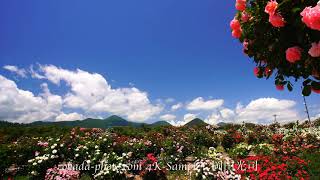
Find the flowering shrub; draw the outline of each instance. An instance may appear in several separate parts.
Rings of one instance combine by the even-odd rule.
[[[254,153],[258,155],[272,155],[272,154],[274,150],[274,146],[271,144],[264,143],[256,145],[253,148]]]
[[[110,153],[112,154],[104,154],[102,158],[99,162],[100,165],[103,165],[103,167],[100,167],[100,171],[96,172],[94,176],[95,179],[124,179],[126,173],[128,169],[128,166],[125,164],[124,159],[126,155],[125,154],[121,157],[118,156],[114,153]]]
[[[239,143],[241,144],[237,144],[237,145],[233,150],[232,148],[231,154],[236,157],[247,157],[249,154],[252,148],[252,146],[245,143]]]
[[[194,179],[240,179],[241,177],[240,175],[235,172],[236,171],[233,165],[234,161],[228,157],[224,156],[223,155],[223,154],[217,151],[214,147],[210,147],[207,154],[205,158],[196,160],[194,164],[195,177],[197,177]]]
[[[80,173],[79,171],[67,170],[56,168],[49,168],[46,173],[45,180],[75,180],[79,179],[80,175]]]
[[[165,179],[174,176],[190,176],[194,179],[225,179],[232,178],[253,179],[278,179],[303,178],[308,179],[309,175],[316,177],[320,175],[319,161],[320,153],[319,147],[320,143],[320,127],[307,127],[295,125],[288,127],[279,125],[261,126],[248,124],[243,126],[237,125],[228,127],[213,129],[205,127],[193,128],[176,128],[168,127],[145,131],[145,136],[141,136],[137,133],[132,132],[130,136],[115,132],[77,128],[59,136],[49,137],[22,137],[18,140],[0,146],[1,163],[0,161],[1,174],[10,175],[28,175],[28,179],[69,179],[74,176],[68,177],[64,175],[78,174],[81,178],[85,176],[91,179],[130,179],[134,178],[155,179]],[[179,168],[186,164],[194,166],[187,171]],[[199,139],[202,143],[196,144],[194,138]],[[101,166],[97,169],[88,167],[92,166]],[[204,132],[204,136],[200,136],[198,132]],[[243,159],[247,164],[239,164]],[[252,140],[254,134],[258,141]],[[214,147],[207,147],[210,143]],[[204,137],[211,138],[206,141]],[[79,165],[83,167],[78,169]]]
[[[142,171],[140,171],[140,175],[145,179],[160,179],[164,177],[165,177],[165,173],[166,171],[161,165],[161,163],[159,163],[157,158],[151,153],[149,153],[145,159],[140,162],[141,168],[142,166]]]
[[[269,156],[252,156],[238,161],[243,163],[238,163],[234,165],[237,173],[243,176],[253,180],[258,179],[266,180],[267,179],[291,179],[295,178],[300,179],[308,179],[309,177],[307,170],[308,167],[307,162],[297,157],[279,156],[275,157]]]
[[[254,70],[254,75],[260,78],[264,77],[268,79],[273,74],[275,74],[275,85],[278,90],[283,90],[286,85],[289,91],[293,89],[291,81],[293,79],[297,80],[300,78],[304,78],[303,89],[303,94],[307,96],[313,91],[315,93],[320,93],[320,22],[320,4],[318,0],[300,1],[276,0],[236,0],[235,4],[237,12],[234,18],[230,23],[230,27],[232,30],[232,36],[239,39],[243,46],[243,50],[249,57],[253,59],[257,66]]]

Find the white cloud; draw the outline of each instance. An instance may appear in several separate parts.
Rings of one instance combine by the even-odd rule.
[[[277,122],[282,123],[286,123],[291,121],[295,121],[300,119],[299,113],[294,109],[296,102],[289,100],[281,100],[274,98],[260,98],[250,102],[247,106],[243,106],[242,104],[238,104],[235,110],[225,108],[214,113],[207,118],[206,122],[211,124],[215,124],[219,122],[231,122],[236,123],[247,122],[263,124],[269,124],[274,122],[274,117],[273,115],[277,114]]]
[[[168,98],[164,101],[167,103],[172,103],[176,100],[173,98]]]
[[[183,104],[182,103],[178,103],[174,105],[170,108],[172,109],[170,110],[175,111],[183,107]]]
[[[24,69],[20,69],[16,66],[9,65],[5,65],[4,67],[3,65],[3,68],[11,72],[15,73],[19,76],[26,78],[28,76],[26,75],[27,73]]]
[[[58,116],[57,116],[55,120],[58,121],[67,121],[80,120],[84,119],[84,116],[81,114],[80,114],[73,112],[75,113],[70,113],[68,114],[62,113]]]
[[[187,105],[187,110],[212,110],[222,106],[224,102],[224,100],[222,99],[215,99],[206,101],[201,97],[199,97],[195,99]]]
[[[205,122],[208,124],[214,125],[215,124],[219,123],[221,119],[221,115],[218,113],[212,113],[211,115],[207,117],[204,121]]]
[[[9,121],[14,122],[21,122],[26,123],[34,121],[43,121],[50,120],[54,119],[57,115],[61,113],[62,103],[62,99],[60,96],[51,94],[45,83],[42,85],[43,91],[39,96],[35,96],[32,92],[19,89],[14,81],[8,79],[0,75],[0,119]]]
[[[148,94],[136,88],[112,88],[105,78],[99,74],[95,73],[91,73],[78,69],[74,71],[64,69],[51,65],[40,66],[40,70],[42,71],[44,77],[53,83],[59,85],[61,81],[65,81],[72,89],[64,96],[63,103],[65,107],[77,109],[81,109],[88,112],[99,113],[107,112],[118,115],[126,116],[129,120],[136,121],[144,121],[160,113],[163,108],[161,105],[153,105],[148,98]]]
[[[235,112],[233,110],[226,108],[222,108],[224,109],[220,110],[221,117],[225,119],[229,119],[235,116]]]
[[[294,108],[296,104],[296,102],[291,100],[281,100],[273,98],[262,98],[251,101],[246,107],[238,109],[238,121],[243,122],[241,121],[249,122],[267,124],[271,123],[275,120],[274,119],[273,115],[277,115],[277,121],[281,123],[284,123],[297,120],[301,118],[300,117],[298,113]]]
[[[187,123],[191,121],[196,118],[197,115],[195,114],[187,113],[189,114],[185,114],[184,117],[184,121]]]
[[[175,121],[174,120],[168,121],[171,125],[176,126],[182,126],[186,124],[191,121],[197,117],[197,114],[187,113],[189,114],[185,114],[183,118],[183,120]]]
[[[160,119],[166,121],[172,121],[176,119],[176,116],[171,114],[167,114],[160,116]]]
[[[32,78],[41,79],[45,79],[45,77],[41,75],[36,71],[34,69],[33,65],[30,65],[29,71],[30,73]]]

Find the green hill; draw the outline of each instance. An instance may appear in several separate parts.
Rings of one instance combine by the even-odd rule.
[[[209,125],[202,120],[198,118],[196,118],[186,124],[184,125],[189,127],[194,126],[205,126]]]
[[[165,121],[158,121],[156,122],[151,124],[151,126],[155,127],[160,126],[173,126],[171,124]]]

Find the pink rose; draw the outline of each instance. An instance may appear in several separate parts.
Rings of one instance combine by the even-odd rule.
[[[265,72],[264,72],[266,76],[271,76],[272,74],[272,70],[268,67],[266,67],[265,70]]]
[[[301,51],[302,51],[300,47],[296,46],[294,47],[288,48],[286,51],[286,57],[287,61],[291,62],[289,63],[294,63],[300,60],[301,58]]]
[[[259,67],[255,67],[254,70],[254,74],[255,76],[259,76],[260,72],[260,68]]]
[[[236,6],[235,4],[236,9],[240,11],[244,11],[246,8],[246,0],[236,0]]]
[[[240,38],[242,34],[242,30],[240,29],[238,30],[233,30],[232,32],[232,36],[239,39]]]
[[[247,22],[250,18],[250,14],[246,13],[248,12],[243,11],[241,15],[241,19],[243,22]]]
[[[232,30],[237,30],[241,28],[240,22],[236,19],[235,18],[230,22],[230,26]]]
[[[280,85],[276,85],[276,89],[280,91],[283,91],[284,89],[284,85],[278,84]]]
[[[315,57],[320,57],[320,40],[318,43],[314,42],[313,44],[312,42],[312,47],[310,48],[308,52],[310,55],[310,56]]]
[[[309,28],[320,31],[320,5],[318,5],[314,7],[307,7],[302,11],[300,15],[302,16],[302,20]]]
[[[275,13],[278,6],[278,3],[274,0],[271,1],[269,1],[266,6],[265,8],[265,12],[269,14],[270,15],[276,14]]]
[[[269,17],[269,22],[275,27],[284,27],[285,25],[285,21],[284,19],[280,14],[276,13],[275,14],[271,14]]]

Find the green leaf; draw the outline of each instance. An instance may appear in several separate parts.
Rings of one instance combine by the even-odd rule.
[[[304,96],[309,96],[311,93],[311,87],[309,84],[308,86],[304,86],[302,93]]]
[[[292,85],[289,83],[287,85],[288,90],[291,92],[293,89]]]
[[[297,7],[296,7],[292,9],[292,12],[295,13],[301,11],[301,8]]]
[[[318,90],[320,90],[320,82],[316,82],[314,80],[311,84],[312,88]]]

